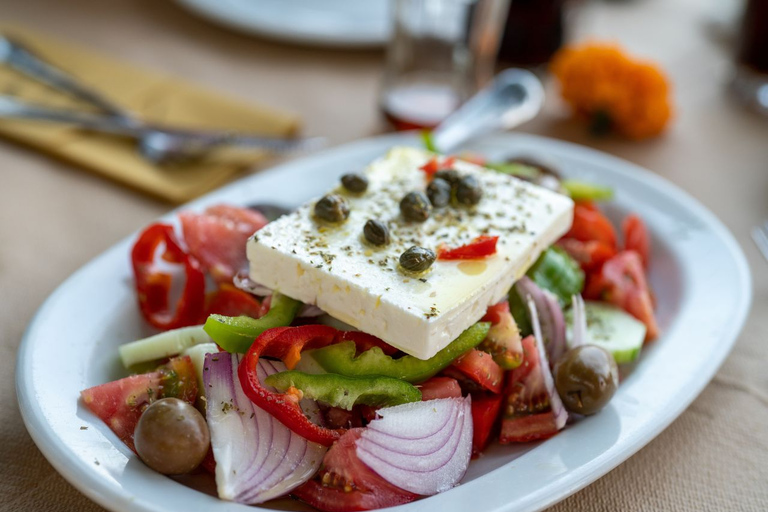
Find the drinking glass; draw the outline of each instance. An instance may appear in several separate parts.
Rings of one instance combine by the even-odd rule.
[[[732,85],[733,89],[742,100],[760,112],[768,114],[768,0],[748,0],[742,21],[736,67],[736,73]]]
[[[433,128],[493,77],[497,50],[509,6],[509,0],[395,0],[393,8],[394,12],[393,35],[387,51],[386,66],[379,98],[381,110],[397,129]]]

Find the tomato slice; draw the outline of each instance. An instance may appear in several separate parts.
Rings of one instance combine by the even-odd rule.
[[[556,244],[563,249],[574,259],[587,274],[598,270],[603,264],[617,253],[616,248],[602,241],[592,240],[585,242],[572,238],[562,238]]]
[[[495,362],[490,354],[477,349],[473,349],[455,360],[448,370],[453,370],[462,376],[477,384],[482,389],[496,393],[500,393],[503,381],[503,371],[499,365]],[[454,376],[455,373],[448,371],[449,376]]]
[[[222,283],[221,287],[215,292],[208,297],[205,316],[206,317],[212,314],[218,314],[228,316],[239,316],[243,315],[258,319],[261,315],[261,302],[251,294],[237,288],[233,285],[226,283]]]
[[[477,456],[485,449],[489,442],[499,414],[503,396],[499,394],[487,394],[481,394],[473,395],[471,407],[473,422],[473,443],[472,447],[473,457]]]
[[[649,264],[651,251],[651,242],[649,233],[645,224],[641,218],[635,214],[631,214],[626,217],[622,223],[622,231],[624,236],[625,246],[625,250],[637,252],[641,259],[645,269],[647,269]]]
[[[533,336],[528,336],[523,341],[525,356],[523,363],[518,367],[510,372],[505,390],[504,413],[502,420],[499,441],[504,444],[516,442],[526,442],[548,438],[556,434],[558,430],[545,387],[543,373],[550,369],[541,365]]]
[[[111,429],[131,450],[135,451],[134,442],[134,430],[142,413],[150,403],[160,398],[175,397],[194,404],[197,397],[197,379],[192,360],[187,356],[172,359],[166,364],[154,372],[131,376],[87,389],[81,392],[83,403]]]
[[[496,245],[500,236],[492,236],[482,235],[477,237],[467,244],[451,249],[442,244],[438,249],[437,259],[442,260],[451,260],[480,259],[491,256],[496,253]]]
[[[590,298],[595,298],[609,302],[621,308],[645,324],[647,329],[646,341],[654,340],[658,335],[659,330],[653,309],[653,301],[651,292],[647,282],[640,255],[633,251],[622,251],[605,263],[598,275],[592,277],[588,285],[587,291]]]
[[[332,446],[323,459],[322,469],[315,477],[294,490],[291,494],[321,511],[332,512],[363,511],[400,505],[414,501],[419,496],[395,486],[385,480],[373,471],[358,458],[356,452],[356,443],[364,429],[353,429],[348,431]]]
[[[572,238],[584,242],[596,241],[601,242],[613,248],[617,247],[617,239],[615,230],[610,220],[601,213],[593,204],[578,202],[574,208],[574,217],[572,226],[563,238]]]
[[[261,213],[245,208],[222,204],[210,207],[201,214],[183,212],[179,214],[185,241],[191,254],[196,257],[217,282],[231,282],[234,275],[248,264],[245,249],[247,239],[269,222]]]
[[[431,378],[417,386],[420,390],[422,394],[422,401],[426,401],[435,399],[450,398],[454,397],[459,398],[462,396],[461,388],[457,380],[453,378],[441,376]]]

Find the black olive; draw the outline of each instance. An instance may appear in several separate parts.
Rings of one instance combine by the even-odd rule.
[[[353,173],[342,175],[341,179],[342,185],[348,190],[355,193],[362,193],[366,191],[368,186],[368,179],[364,176],[359,174]]]
[[[419,222],[424,222],[429,218],[432,208],[428,199],[423,192],[410,192],[400,201],[400,210],[402,214],[407,220]]]
[[[470,206],[478,204],[482,197],[482,190],[478,181],[474,176],[468,175],[460,179],[456,186],[456,198],[458,202],[464,205]]]
[[[602,348],[595,345],[581,345],[566,352],[555,365],[554,376],[557,391],[567,409],[572,412],[587,415],[597,412],[608,403],[618,387],[618,367],[612,355]]]
[[[437,208],[446,206],[450,202],[451,196],[451,184],[443,179],[439,178],[435,178],[427,187],[427,195],[432,205]]]
[[[401,255],[399,259],[400,265],[406,270],[413,272],[421,272],[428,269],[436,259],[436,254],[432,250],[422,247],[416,246],[412,246]]]
[[[451,169],[444,169],[436,172],[433,178],[445,180],[447,182],[452,185],[457,184],[461,177],[457,170]]]
[[[315,205],[314,211],[315,215],[321,219],[331,222],[341,222],[347,219],[350,211],[346,200],[342,197],[336,194],[329,194],[320,199]]]
[[[366,240],[372,244],[378,246],[383,246],[389,244],[390,240],[389,231],[385,223],[375,220],[368,220],[364,226],[363,232]]]

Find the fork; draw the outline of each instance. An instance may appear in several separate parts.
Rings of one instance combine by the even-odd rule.
[[[759,226],[753,227],[751,231],[751,236],[757,247],[760,251],[766,260],[768,261],[768,220]]]

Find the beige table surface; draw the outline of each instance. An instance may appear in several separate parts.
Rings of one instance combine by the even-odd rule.
[[[752,314],[734,350],[713,381],[683,415],[648,446],[600,480],[553,508],[558,511],[685,510],[768,510],[768,376],[766,346],[768,335],[768,263],[762,260],[748,237],[748,228],[768,217],[768,121],[734,106],[722,90],[730,69],[730,57],[704,8],[711,3],[694,0],[649,0],[601,5],[586,10],[579,19],[581,31],[620,40],[630,48],[664,64],[674,81],[679,116],[666,137],[641,144],[588,137],[580,126],[568,120],[553,94],[540,118],[521,129],[590,145],[643,165],[688,190],[722,219],[745,249],[754,275],[755,290]],[[0,141],[0,390],[0,506],[0,510],[87,512],[101,510],[63,480],[43,458],[24,429],[13,390],[16,349],[25,328],[38,306],[68,275],[106,248],[167,210],[167,206],[20,147]],[[334,145],[384,130],[374,105],[381,60],[379,52],[325,51],[274,44],[227,32],[196,19],[170,3],[147,0],[98,2],[85,0],[5,0],[0,3],[0,20],[18,22],[100,49],[120,58],[155,67],[244,98],[264,101],[302,114],[308,133],[327,135]]]

